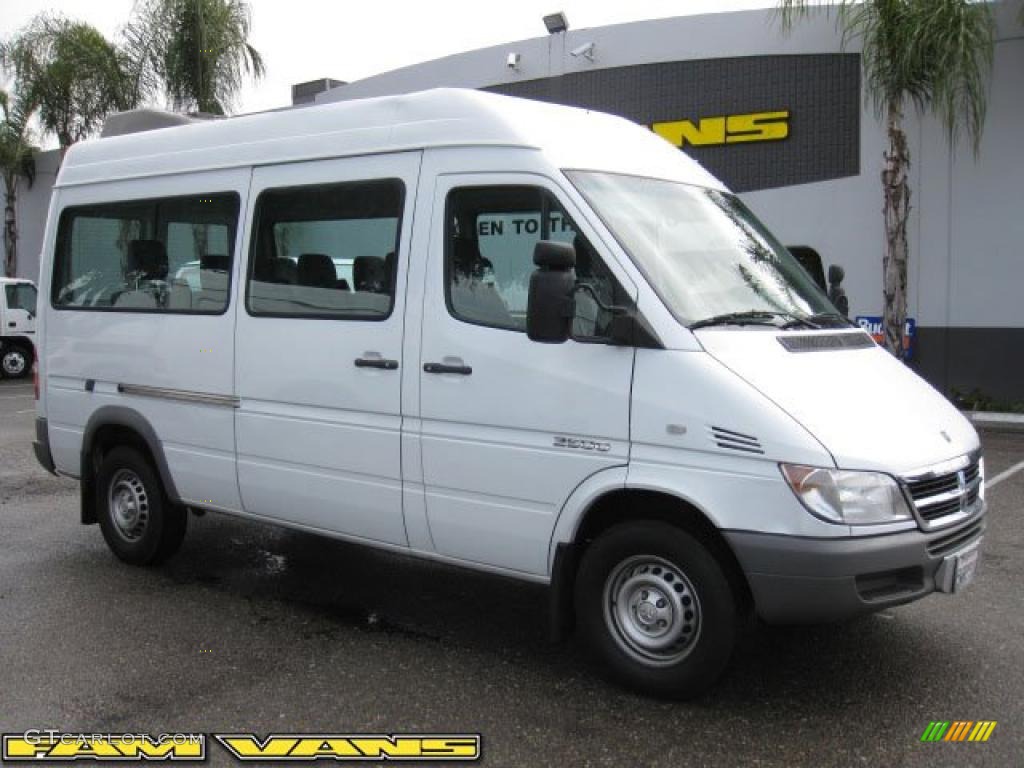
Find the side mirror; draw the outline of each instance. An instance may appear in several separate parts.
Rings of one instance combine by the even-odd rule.
[[[849,316],[849,300],[841,282],[845,279],[845,271],[843,267],[837,264],[829,265],[828,274],[828,298],[845,318]]]
[[[534,252],[534,262],[537,267],[530,278],[526,322],[527,336],[533,341],[545,343],[563,343],[570,337],[575,313],[574,287],[576,282],[574,266],[577,259],[572,245],[551,241],[541,241],[536,244]]]

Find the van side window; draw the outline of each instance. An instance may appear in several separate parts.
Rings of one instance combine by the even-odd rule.
[[[383,320],[390,315],[394,300],[397,256],[405,185],[398,179],[388,179],[264,190],[257,199],[254,218],[254,229],[247,293],[247,308],[252,315],[368,320]]]
[[[63,210],[58,230],[51,298],[54,308],[185,313],[224,313],[229,302],[229,278],[238,218],[239,196],[233,192],[205,195],[141,200],[72,207]]]
[[[536,243],[542,239],[569,243],[575,246],[577,284],[587,284],[606,306],[623,303],[626,295],[596,252],[554,197],[541,188],[522,186],[458,188],[449,193],[446,208],[446,286],[448,307],[454,317],[470,323],[503,329],[525,332],[529,280],[534,269],[533,254]],[[611,314],[601,308],[589,292],[579,292],[576,296],[576,315],[572,336],[578,340],[600,340],[608,336]]]

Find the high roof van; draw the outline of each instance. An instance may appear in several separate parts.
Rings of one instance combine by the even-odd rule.
[[[37,457],[46,468],[81,482],[81,522],[97,523],[114,554],[131,564],[159,563],[181,545],[190,510],[225,513],[549,585],[553,628],[581,632],[608,673],[631,687],[659,695],[692,696],[707,688],[725,667],[747,615],[778,623],[837,620],[964,588],[975,573],[985,523],[984,472],[978,435],[950,403],[836,311],[811,277],[736,196],[685,155],[645,128],[609,115],[464,90],[435,90],[139,132],[75,145],[65,157],[52,200],[40,274]]]

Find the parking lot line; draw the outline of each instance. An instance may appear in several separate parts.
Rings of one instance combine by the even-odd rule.
[[[996,475],[986,482],[987,489],[990,489],[1011,476],[1024,469],[1024,461],[1021,461]]]

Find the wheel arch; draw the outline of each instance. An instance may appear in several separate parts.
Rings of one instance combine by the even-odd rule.
[[[562,532],[562,538],[553,542],[549,607],[553,640],[570,633],[574,623],[574,604],[575,578],[580,560],[588,545],[601,534],[615,525],[630,521],[653,520],[664,522],[694,535],[722,564],[739,605],[747,613],[753,606],[753,594],[738,559],[712,518],[694,501],[672,492],[624,484],[593,495],[581,508],[571,526],[560,523],[557,532]]]
[[[97,523],[97,518],[95,486],[97,471],[104,455],[114,447],[125,445],[138,449],[150,462],[158,474],[165,493],[172,503],[181,503],[160,441],[155,430],[147,419],[137,411],[123,406],[103,406],[95,411],[89,419],[83,433],[81,456],[80,489],[81,493],[81,523],[86,524]]]

